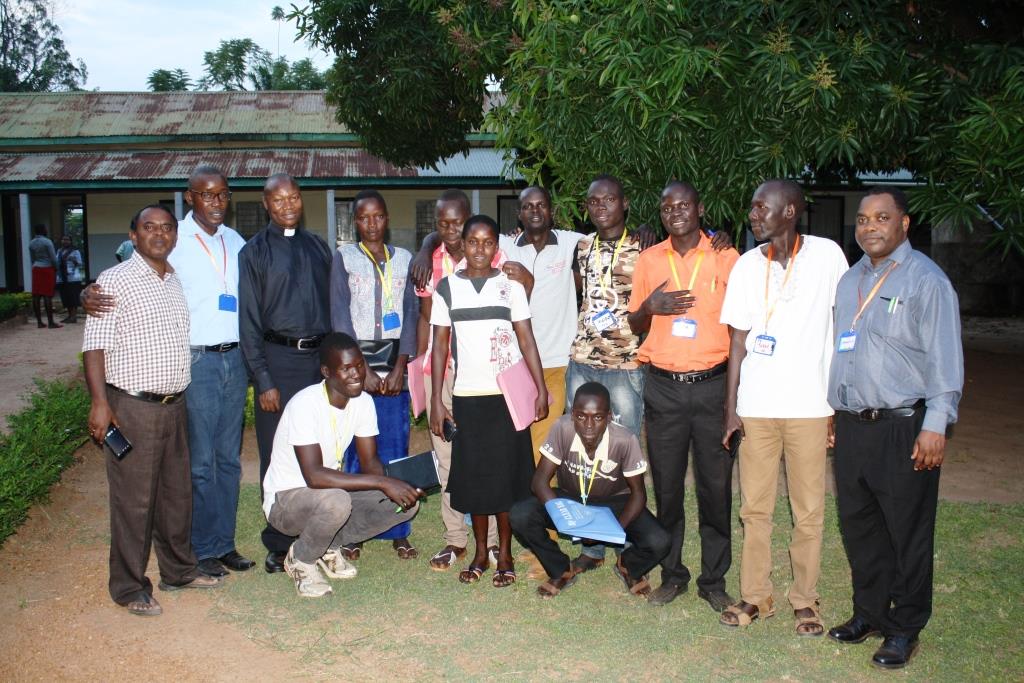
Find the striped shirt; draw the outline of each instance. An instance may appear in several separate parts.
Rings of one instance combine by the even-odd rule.
[[[116,301],[115,310],[99,318],[87,316],[82,351],[104,350],[106,382],[125,390],[169,394],[183,391],[190,382],[189,314],[181,283],[176,274],[170,270],[162,279],[136,251],[129,259],[101,273],[97,281],[105,293],[113,295]]]

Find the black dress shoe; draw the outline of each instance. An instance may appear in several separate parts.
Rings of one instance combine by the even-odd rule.
[[[255,562],[239,554],[235,549],[218,558],[220,562],[230,570],[239,572],[249,570],[255,566]]]
[[[706,601],[716,613],[720,614],[731,605],[735,604],[735,600],[724,590],[716,590],[706,591],[703,589],[698,589],[698,597]]]
[[[217,558],[206,558],[199,561],[197,565],[199,572],[207,576],[217,578],[227,576],[229,572],[225,568]]]
[[[284,572],[284,562],[287,555],[287,551],[269,551],[265,560],[264,566],[266,573],[277,573]]]
[[[903,636],[886,636],[882,645],[873,656],[872,662],[875,666],[886,669],[899,669],[905,667],[916,652],[919,642],[916,638],[911,638]]]
[[[875,635],[880,635],[880,631],[872,626],[865,620],[859,616],[855,615],[844,623],[829,629],[828,634],[830,638],[838,642],[848,644],[855,644],[864,642],[869,637]]]

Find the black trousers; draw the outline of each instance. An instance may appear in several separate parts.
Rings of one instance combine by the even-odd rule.
[[[516,503],[510,511],[510,521],[513,533],[522,545],[534,552],[550,578],[557,578],[570,569],[570,559],[550,536],[547,529],[556,529],[544,506],[537,497],[532,496]],[[621,560],[632,578],[640,578],[653,568],[669,550],[670,542],[669,534],[660,526],[652,514],[645,507],[633,522],[624,529],[629,547],[622,553]],[[609,498],[589,500],[589,504],[608,507],[617,516],[622,512],[628,500],[628,494]],[[580,497],[562,489],[555,489],[556,497],[568,498],[581,502]]]
[[[280,406],[282,411],[289,400],[300,390],[322,380],[320,372],[319,353],[318,349],[298,349],[268,342],[265,345],[265,355],[269,371],[280,396]],[[258,394],[255,398],[255,426],[260,462],[260,476],[261,498],[263,493],[263,481],[270,463],[273,446],[274,437],[282,412],[267,412],[261,410]],[[296,538],[282,533],[267,524],[261,535],[262,542],[270,552],[286,552]]]
[[[915,638],[929,620],[932,604],[934,530],[940,469],[915,471],[910,457],[924,418],[924,409],[919,409],[914,416],[884,418],[874,422],[862,422],[856,415],[841,411],[836,412],[834,462],[840,529],[852,573],[854,613],[866,620],[885,634]]]
[[[701,543],[701,573],[697,580],[698,586],[706,591],[725,590],[725,576],[731,565],[731,513],[733,456],[721,445],[726,374],[694,384],[683,383],[647,372],[644,391],[645,422],[658,521],[671,536],[671,547],[662,562],[662,582],[680,586],[687,585],[692,575],[682,561],[682,547],[685,533],[684,486],[690,449],[692,444],[699,531]]]

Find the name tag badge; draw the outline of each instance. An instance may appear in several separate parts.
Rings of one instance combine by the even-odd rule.
[[[382,317],[382,327],[384,331],[391,331],[399,328],[401,323],[400,318],[397,312],[392,311],[384,314]]]
[[[233,312],[237,312],[237,298],[234,296],[226,293],[219,296],[218,305],[218,309],[222,311]]]
[[[856,342],[856,333],[853,329],[840,334],[837,351],[841,353],[844,352],[848,352],[854,350]]]
[[[616,317],[609,309],[604,309],[599,312],[591,316],[591,323],[598,332],[602,332],[608,329],[618,328],[618,322]]]
[[[754,341],[753,348],[753,352],[763,355],[769,356],[773,355],[776,343],[776,339],[771,336],[762,334],[757,336]]]
[[[678,318],[673,321],[672,330],[672,335],[678,337],[692,339],[697,336],[697,321],[690,319],[682,318]]]

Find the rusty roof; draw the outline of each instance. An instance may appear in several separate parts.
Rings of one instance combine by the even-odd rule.
[[[178,136],[236,136],[313,134],[320,135],[344,135],[349,133],[348,129],[334,120],[334,108],[327,104],[324,91],[236,91],[232,92],[172,92],[168,93],[134,92],[0,93],[0,139],[69,139],[80,138]]]

